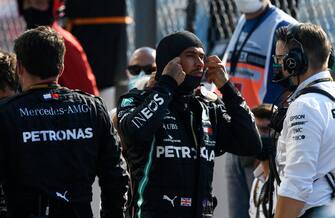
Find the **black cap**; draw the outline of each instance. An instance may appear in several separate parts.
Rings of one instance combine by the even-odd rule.
[[[202,43],[198,37],[194,34],[188,31],[180,31],[182,32],[177,32],[169,35],[162,39],[159,43],[156,50],[156,63],[157,67],[156,78],[157,80],[161,75],[165,66],[166,66],[169,61],[178,56],[186,49],[190,47],[197,47],[204,48],[203,44]]]

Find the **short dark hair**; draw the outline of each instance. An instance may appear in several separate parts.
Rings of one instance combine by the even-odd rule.
[[[278,28],[275,33],[275,37],[277,41],[279,40],[284,42],[286,41],[288,29],[287,26],[283,26],[283,27]]]
[[[291,26],[295,28],[293,36],[287,36],[290,35],[289,31],[289,27],[283,27],[279,28],[276,32],[276,39],[286,42],[286,47],[289,49],[296,48],[298,43],[302,45],[304,52],[308,59],[308,65],[312,68],[318,69],[324,66],[324,64],[327,64],[328,60],[331,50],[331,43],[327,35],[323,29],[318,25],[313,24],[309,23],[301,23]]]
[[[5,52],[4,51],[0,51],[0,90],[5,91],[7,90],[5,89],[10,89],[14,91],[16,91],[18,87],[18,81],[17,76],[15,72],[16,63],[16,59],[14,54]]]
[[[252,112],[256,118],[263,119],[267,119],[271,120],[272,114],[272,104],[264,103],[262,104],[261,104],[251,109]]]
[[[46,26],[40,26],[36,28],[29,30],[25,32],[15,40],[14,51],[17,57],[17,61],[25,67],[28,72],[32,75],[37,76],[42,79],[46,79],[52,77],[57,76],[60,72],[63,67],[64,63],[65,46],[63,38],[51,28]]]
[[[302,44],[308,58],[310,66],[313,68],[321,68],[323,65],[328,63],[328,58],[330,54],[331,48],[331,43],[327,35],[323,29],[318,25],[308,23],[304,23],[299,26],[300,31],[298,31],[297,36],[300,40],[301,44]]]

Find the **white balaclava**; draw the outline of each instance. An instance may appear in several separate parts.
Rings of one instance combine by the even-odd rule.
[[[238,10],[242,12],[243,13],[252,13],[256,12],[261,9],[262,5],[264,0],[235,0]]]

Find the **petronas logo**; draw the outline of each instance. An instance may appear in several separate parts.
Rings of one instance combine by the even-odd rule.
[[[121,107],[125,107],[130,106],[133,102],[133,98],[125,98],[127,99],[123,99],[121,103]]]

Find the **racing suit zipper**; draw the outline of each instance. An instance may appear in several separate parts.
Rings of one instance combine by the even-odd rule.
[[[191,125],[191,129],[192,133],[196,148],[198,148],[198,143],[194,130],[194,124],[193,126],[194,120],[193,113],[191,110],[191,117],[190,121]]]

